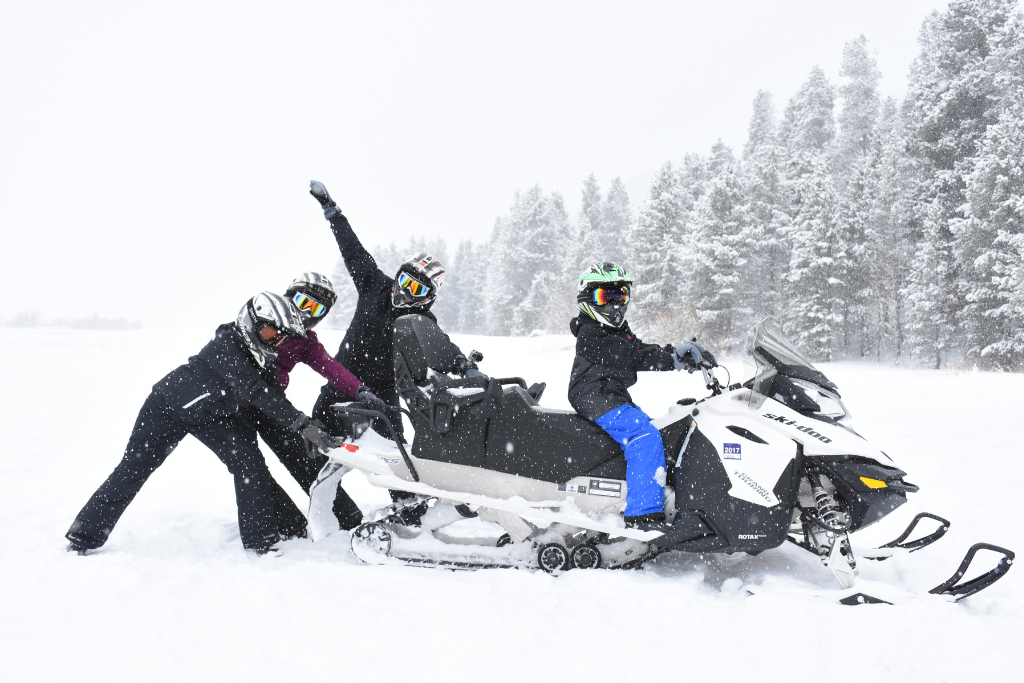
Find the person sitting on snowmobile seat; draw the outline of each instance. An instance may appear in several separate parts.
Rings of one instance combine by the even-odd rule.
[[[294,279],[283,296],[298,308],[306,336],[290,336],[278,347],[277,374],[282,390],[286,390],[290,380],[290,373],[299,362],[304,363],[329,381],[329,385],[351,399],[362,403],[368,408],[381,411],[385,408],[384,403],[354,375],[326,351],[313,329],[327,315],[338,298],[330,278],[315,272],[307,272]],[[238,414],[240,420],[255,429],[304,491],[309,492],[319,473],[328,460],[327,456],[309,448],[307,442],[292,431],[264,413],[255,404],[245,403]],[[332,510],[342,529],[352,529],[362,522],[362,512],[343,488],[339,485]]]
[[[307,335],[295,304],[273,292],[262,292],[245,303],[234,322],[219,326],[213,339],[193,357],[156,383],[141,409],[121,462],[80,511],[66,535],[72,550],[81,553],[103,546],[122,514],[152,474],[188,433],[215,452],[234,477],[239,529],[244,548],[262,554],[274,549],[274,544],[283,537],[305,535],[307,520],[271,475],[257,444],[255,429],[237,417],[241,404],[248,403],[318,449],[328,450],[337,444],[320,423],[301,413],[285,398],[276,367],[280,345],[289,338]]]
[[[436,322],[436,318],[430,309],[444,280],[445,268],[438,259],[423,252],[407,257],[395,275],[389,275],[380,269],[371,255],[366,251],[341,210],[332,199],[322,183],[311,180],[310,193],[322,206],[359,297],[354,315],[335,358],[359,377],[379,397],[389,406],[388,415],[399,437],[404,438],[394,367],[393,346],[394,321],[401,316],[411,314],[423,315]],[[331,405],[344,400],[343,393],[329,384],[323,387],[314,408],[313,416],[322,420],[335,435],[340,427],[329,409]],[[453,343],[458,371],[461,375],[477,368],[476,363],[470,360]],[[383,425],[374,423],[374,429],[384,436],[388,434]]]
[[[686,368],[691,371],[703,363],[715,364],[713,356],[695,342],[687,342],[677,347],[645,344],[631,331],[625,318],[632,287],[632,278],[618,265],[608,262],[593,264],[579,279],[577,300],[581,313],[570,322],[570,330],[577,339],[568,392],[570,404],[583,417],[596,423],[622,446],[627,463],[627,497],[624,515],[627,526],[647,529],[660,527],[664,521],[664,490],[666,462],[662,438],[648,416],[633,403],[628,388],[637,382],[637,371],[664,371]]]

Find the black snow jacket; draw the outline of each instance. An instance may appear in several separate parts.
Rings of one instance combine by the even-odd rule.
[[[430,306],[403,309],[392,306],[391,299],[395,274],[384,273],[363,246],[343,214],[335,211],[329,218],[331,228],[359,296],[356,310],[346,334],[335,357],[377,395],[389,403],[397,401],[396,379],[394,375],[393,342],[394,322],[400,316],[414,313],[424,315],[436,322],[436,318],[429,310]],[[328,383],[321,389],[321,397],[333,402],[351,400]],[[454,353],[461,353],[456,345]]]
[[[627,322],[618,330],[600,324],[584,314],[570,321],[570,330],[577,337],[576,354],[572,368],[568,393],[570,404],[582,416],[593,421],[608,412],[632,401],[628,388],[637,382],[637,371],[662,371],[675,369],[670,346],[662,347],[644,343],[631,332]]]
[[[214,337],[197,355],[190,357],[188,363],[180,366],[154,385],[153,394],[159,398],[168,414],[187,426],[200,427],[217,419],[234,415],[242,403],[252,404],[285,427],[289,427],[304,415],[293,406],[285,396],[278,377],[275,364],[261,369],[240,337],[234,324],[229,322],[218,327]]]

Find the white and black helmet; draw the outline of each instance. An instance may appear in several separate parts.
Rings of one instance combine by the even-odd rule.
[[[314,272],[305,272],[293,280],[285,295],[297,308],[301,317],[306,331],[310,330],[324,318],[336,302],[337,295],[332,282],[327,276]]]
[[[236,327],[241,338],[260,366],[265,367],[277,358],[277,346],[288,337],[306,337],[306,332],[297,308],[287,299],[273,292],[262,292],[249,300],[241,309],[236,320]]]
[[[425,307],[433,303],[444,280],[445,269],[441,261],[423,251],[405,258],[394,280],[392,299],[393,307],[400,308]]]

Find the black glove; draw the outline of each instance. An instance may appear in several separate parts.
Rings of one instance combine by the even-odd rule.
[[[310,183],[310,193],[321,205],[327,218],[336,213],[342,212],[330,196],[325,186],[319,181],[312,180]]]
[[[710,369],[718,365],[712,354],[708,351],[700,344],[696,342],[696,337],[692,340],[678,345],[675,349],[673,357],[675,366],[677,370],[685,369],[690,373],[702,367]]]
[[[377,411],[388,415],[387,410],[388,406],[384,401],[377,396],[366,386],[360,386],[355,393],[354,399],[363,404],[368,409]]]
[[[341,440],[330,435],[323,424],[318,420],[309,420],[307,417],[304,422],[301,418],[292,426],[306,442],[319,451],[325,452],[337,447]]]
[[[456,373],[463,377],[470,376],[477,376],[483,374],[478,372],[478,366],[476,362],[467,358],[466,356],[460,354],[455,357],[455,369]],[[472,371],[477,371],[474,373],[470,374]]]

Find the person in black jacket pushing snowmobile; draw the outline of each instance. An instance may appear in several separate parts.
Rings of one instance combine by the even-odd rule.
[[[327,315],[337,299],[333,284],[328,277],[315,272],[305,272],[293,280],[284,297],[296,306],[306,332],[306,336],[292,336],[278,347],[277,374],[282,390],[287,389],[290,379],[290,373],[298,363],[304,363],[321,375],[348,400],[358,401],[368,408],[380,410],[385,406],[364,384],[325,350],[313,329]],[[239,419],[247,426],[255,428],[259,435],[307,494],[327,460],[327,456],[319,453],[286,426],[264,414],[255,405],[243,405],[238,414]],[[363,515],[360,509],[343,488],[339,486],[332,511],[342,529],[351,529],[361,523]]]
[[[219,326],[213,339],[198,353],[154,385],[140,412],[121,462],[81,510],[66,535],[71,550],[82,553],[102,546],[123,513],[148,479],[187,434],[192,434],[218,456],[234,477],[240,534],[244,548],[262,554],[271,550],[279,538],[305,534],[306,519],[272,477],[256,442],[256,428],[236,418],[241,406],[250,404],[320,450],[327,450],[336,444],[323,426],[297,410],[285,397],[276,371],[277,347],[291,336],[306,336],[296,306],[275,293],[264,292],[246,302],[234,323]]]
[[[568,392],[570,404],[581,416],[596,423],[622,446],[627,463],[627,502],[624,514],[627,527],[656,528],[664,521],[666,461],[662,438],[648,416],[633,403],[628,388],[637,382],[637,371],[663,371],[684,368],[691,372],[705,363],[709,368],[718,365],[710,353],[694,341],[661,347],[644,343],[631,331],[625,318],[632,287],[632,278],[617,264],[602,262],[594,265],[579,278],[577,302],[582,313],[570,321],[570,330],[577,337],[576,354],[572,368]]]
[[[359,296],[356,311],[335,358],[363,381],[372,392],[392,408],[389,416],[399,437],[404,437],[394,370],[393,347],[394,321],[402,315],[421,314],[437,322],[430,309],[443,282],[445,270],[440,261],[431,255],[420,253],[407,258],[394,276],[384,273],[363,246],[340,209],[331,198],[323,184],[317,181],[311,181],[310,192],[323,208]],[[342,428],[330,411],[330,405],[347,400],[343,393],[328,384],[323,387],[314,408],[313,416],[321,421],[335,434],[340,434]],[[459,374],[474,370],[478,367],[456,348]],[[374,424],[375,430],[386,436],[383,426]]]

